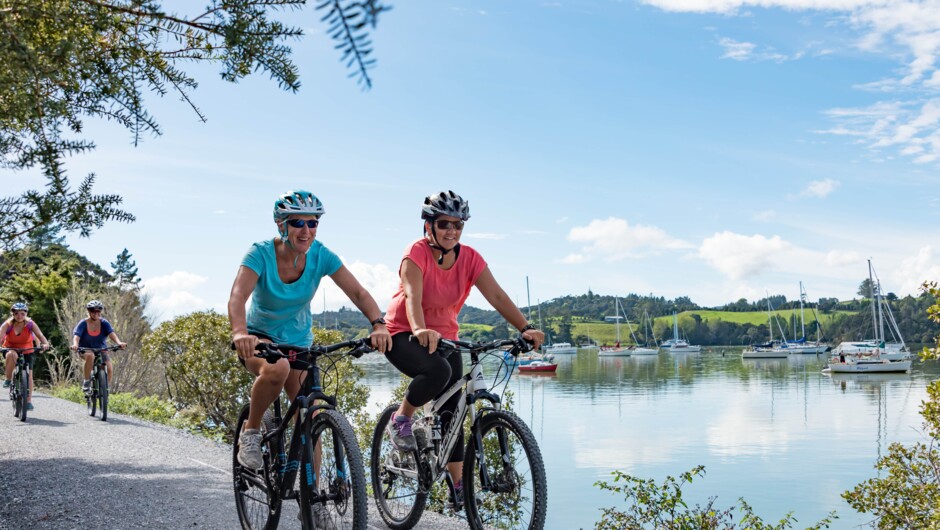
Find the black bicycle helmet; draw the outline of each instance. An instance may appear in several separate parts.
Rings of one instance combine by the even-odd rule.
[[[470,218],[469,205],[467,201],[453,191],[441,192],[426,197],[423,204],[421,217],[425,220],[432,220],[443,215],[454,217],[465,221]]]

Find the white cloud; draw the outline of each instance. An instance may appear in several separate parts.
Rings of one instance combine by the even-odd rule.
[[[825,257],[825,264],[829,267],[839,267],[858,266],[859,264],[864,262],[864,258],[856,252],[850,251],[829,251]]]
[[[778,217],[778,213],[774,210],[762,210],[754,215],[754,219],[758,221],[764,222],[768,222]]]
[[[206,309],[209,305],[205,300],[196,295],[192,291],[207,282],[208,278],[192,273],[184,271],[174,271],[173,273],[148,279],[143,282],[143,292],[150,296],[149,306],[156,320],[160,321],[194,311]]]
[[[756,45],[748,42],[740,42],[726,37],[719,40],[719,45],[723,47],[725,51],[721,58],[731,59],[738,61],[745,61],[752,58]]]
[[[933,163],[940,159],[940,100],[931,99],[940,82],[940,3],[934,0],[642,0],[646,3],[670,12],[718,13],[727,15],[748,14],[750,8],[779,9],[794,11],[818,11],[835,15],[830,23],[844,25],[860,34],[855,44],[859,50],[901,61],[902,65],[896,77],[859,84],[856,88],[887,93],[898,92],[921,94],[904,101],[882,102],[871,107],[854,109],[834,109],[826,114],[837,121],[837,126],[825,132],[832,134],[860,136],[871,149],[894,147],[912,157],[912,162],[920,164]],[[761,59],[786,60],[786,56],[769,49],[764,50],[757,44],[724,37],[717,43],[725,49],[723,57],[740,61]],[[912,152],[906,149],[912,145],[923,146],[923,151]],[[802,51],[793,57],[802,56]]]
[[[768,61],[781,62],[789,60],[796,60],[802,58],[806,52],[798,52],[791,56],[779,53],[772,48],[766,47],[759,49],[757,44],[749,42],[738,41],[727,37],[723,37],[719,39],[718,43],[724,50],[721,59],[729,59],[743,62],[746,61]]]
[[[346,262],[346,266],[364,288],[371,294],[382,311],[386,309],[399,285],[398,269],[392,270],[385,264],[379,264],[375,265],[358,261],[350,264]],[[349,308],[356,309],[347,296],[336,285],[329,277],[324,277],[321,281],[318,291],[312,303],[312,311],[319,314],[323,309],[325,294],[327,310],[335,310],[343,306]]]
[[[727,231],[724,231],[704,240],[697,254],[710,265],[732,279],[739,279],[759,274],[765,271],[774,269],[779,265],[781,256],[797,249],[791,244],[783,240],[778,236],[768,238],[762,235],[747,236]]]
[[[560,260],[560,263],[565,264],[581,264],[586,262],[590,260],[586,256],[582,254],[573,253],[566,256]]]
[[[911,293],[916,296],[924,281],[940,281],[940,252],[928,245],[920,248],[916,255],[903,259],[898,267],[892,275],[892,284],[897,289],[890,289],[885,285],[886,290],[899,293]]]
[[[834,191],[840,184],[840,182],[832,179],[827,179],[811,182],[803,192],[802,195],[809,196],[824,198]]]
[[[602,255],[612,261],[632,257],[644,256],[666,250],[693,248],[690,244],[670,236],[663,230],[655,226],[637,225],[631,225],[624,219],[610,217],[605,220],[594,219],[587,226],[572,228],[567,237],[569,241],[586,244],[581,253],[588,255]]]

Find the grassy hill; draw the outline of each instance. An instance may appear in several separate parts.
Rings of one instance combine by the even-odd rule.
[[[750,324],[755,326],[766,325],[768,321],[767,313],[758,311],[750,312],[735,312],[711,310],[696,310],[679,313],[680,334],[685,326],[682,324],[693,315],[698,315],[704,322],[720,320],[726,322],[738,324]],[[572,323],[572,336],[587,336],[593,341],[602,344],[613,344],[616,340],[616,324],[599,321],[589,321],[577,319]],[[672,330],[673,320],[671,316],[653,318],[654,335],[659,340],[672,337]],[[791,316],[795,316],[796,322],[799,323],[799,310],[781,310],[776,312],[777,316],[789,339],[794,339],[790,321]],[[824,331],[836,314],[853,314],[853,312],[840,311],[830,314],[820,315],[820,323]],[[621,342],[631,343],[630,328],[623,322],[620,327]],[[810,310],[806,315],[806,325],[808,329],[814,329],[815,316]],[[637,335],[643,340],[638,323],[631,322]],[[774,336],[778,335],[776,322],[774,328]],[[557,319],[552,319],[554,325]]]

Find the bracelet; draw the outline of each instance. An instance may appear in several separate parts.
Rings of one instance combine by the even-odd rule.
[[[524,333],[525,331],[532,330],[536,330],[536,329],[532,324],[528,324],[519,330],[520,333]]]

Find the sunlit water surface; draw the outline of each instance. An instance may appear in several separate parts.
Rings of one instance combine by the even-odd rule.
[[[707,474],[683,490],[689,504],[703,503],[716,496],[715,507],[728,508],[742,496],[765,521],[776,521],[792,510],[799,522],[794,528],[805,528],[835,510],[839,517],[831,528],[853,528],[870,521],[870,516],[855,513],[839,494],[876,475],[873,465],[892,442],[910,443],[923,440],[919,410],[929,382],[937,377],[938,365],[916,361],[911,374],[822,374],[826,357],[813,355],[792,356],[788,359],[741,360],[739,348],[712,348],[697,354],[661,354],[647,357],[605,358],[590,350],[559,357],[555,375],[513,374],[507,387],[514,393],[514,411],[528,423],[540,444],[548,479],[549,506],[546,529],[564,530],[593,528],[604,507],[626,507],[622,498],[593,486],[597,480],[610,480],[613,469],[660,482],[703,464]],[[371,389],[370,406],[373,412],[388,401],[399,380],[398,371],[375,355],[362,366]],[[487,363],[487,374],[492,381],[497,365]]]

